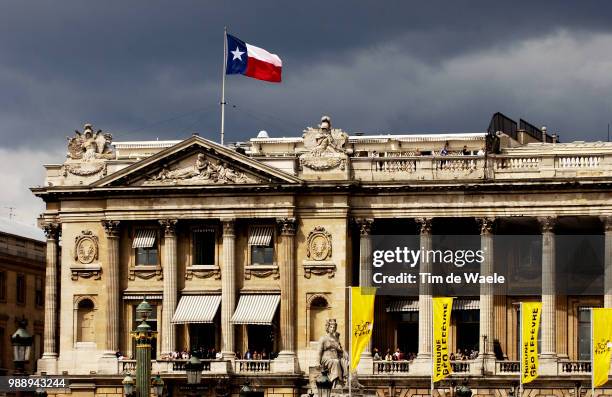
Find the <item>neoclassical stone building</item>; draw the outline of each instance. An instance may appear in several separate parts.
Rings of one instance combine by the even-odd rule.
[[[522,121],[519,125],[497,113],[487,133],[412,135],[351,135],[332,127],[329,117],[297,138],[270,138],[264,133],[244,144],[226,147],[195,135],[181,141],[112,142],[111,134],[95,133],[90,125],[70,140],[66,162],[47,166],[44,185],[31,190],[47,204],[39,222],[47,234],[46,318],[43,357],[37,366],[42,373],[74,375],[73,388],[89,393],[118,394],[123,373],[134,369],[133,343],[128,332],[135,327],[135,307],[145,296],[155,309],[151,324],[159,333],[153,352],[153,373],[160,373],[174,395],[185,380],[184,361],[168,359],[176,351],[221,352],[217,358],[204,360],[204,381],[224,383],[209,393],[235,393],[247,377],[269,395],[305,393],[318,364],[317,349],[327,318],[337,319],[344,346],[348,345],[347,285],[371,285],[372,236],[390,234],[415,235],[422,247],[430,247],[436,234],[474,235],[487,253],[480,272],[490,274],[500,254],[511,268],[528,261],[538,263],[543,293],[525,296],[495,295],[484,289],[455,302],[450,338],[452,350],[477,352],[477,358],[455,362],[453,378],[439,386],[443,391],[466,376],[478,394],[505,395],[518,383],[518,301],[542,300],[541,355],[543,377],[531,385],[533,394],[574,394],[589,386],[588,307],[612,306],[612,144],[601,142],[558,143],[555,137]],[[359,369],[360,382],[386,396],[428,394],[431,352],[431,290],[422,285],[407,296],[377,296],[372,348],[413,353],[417,358],[407,361],[374,361],[366,352]],[[581,257],[605,279],[598,295],[564,295],[556,290],[555,276],[559,261],[568,262],[560,253],[559,235],[600,235],[600,250]],[[507,248],[492,245],[495,234],[530,235],[528,243]],[[266,355],[258,360],[244,360],[246,351]]]

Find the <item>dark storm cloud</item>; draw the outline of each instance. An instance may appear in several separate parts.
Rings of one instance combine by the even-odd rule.
[[[594,36],[609,35],[612,5],[605,2],[422,2],[379,2],[335,1],[287,2],[117,1],[3,1],[0,5],[0,133],[4,147],[25,147],[43,144],[60,147],[64,137],[87,121],[115,133],[117,139],[181,138],[196,130],[204,136],[216,138],[219,122],[218,109],[223,25],[247,41],[278,53],[284,60],[284,84],[271,85],[237,76],[228,77],[228,110],[227,133],[230,140],[247,139],[263,128],[273,135],[299,135],[303,126],[315,124],[322,113],[330,113],[337,127],[374,132],[400,132],[483,131],[493,111],[504,111],[514,118],[527,117],[537,124],[547,123],[568,138],[599,139],[608,121],[610,98],[588,82],[572,81],[571,74],[538,87],[538,72],[546,82],[560,65],[550,64],[536,52],[521,51],[533,41],[556,37],[569,42],[560,61],[582,68],[597,64],[597,49],[583,54],[595,59],[575,59],[574,49],[588,44]],[[496,58],[495,68],[507,69],[507,75],[481,70],[483,79],[475,79],[461,68],[471,60]],[[611,48],[600,48],[602,55]]]

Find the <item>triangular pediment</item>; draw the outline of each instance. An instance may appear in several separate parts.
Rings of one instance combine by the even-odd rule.
[[[273,167],[269,166],[244,155],[196,135],[186,140],[144,159],[93,183],[92,187],[147,186],[197,186],[271,184],[298,184],[302,182],[299,178]]]

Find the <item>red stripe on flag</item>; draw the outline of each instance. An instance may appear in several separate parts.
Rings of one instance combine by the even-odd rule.
[[[244,73],[246,76],[261,80],[272,82],[281,82],[281,75],[282,67],[279,67],[267,62],[265,62],[253,57],[248,57],[247,66],[246,70]]]

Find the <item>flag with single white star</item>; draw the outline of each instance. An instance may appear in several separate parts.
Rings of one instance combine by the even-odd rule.
[[[236,37],[227,34],[227,47],[226,74],[240,74],[257,79],[272,82],[281,82],[282,66],[282,61],[278,56],[263,49],[244,42]]]

